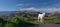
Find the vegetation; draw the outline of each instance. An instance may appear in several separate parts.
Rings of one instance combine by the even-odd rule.
[[[26,12],[25,15],[21,15],[24,13],[20,13],[20,15],[18,12],[17,14],[13,15],[15,14],[10,14],[12,15],[7,18],[6,16],[7,19],[6,20],[2,19],[5,17],[0,17],[0,27],[25,27],[29,25],[29,24],[33,24],[31,23],[30,22],[38,21],[37,20],[37,15],[36,18],[34,14],[27,13],[30,15],[32,15],[30,17],[26,16],[27,14]],[[55,13],[51,14],[48,18],[47,16],[44,20],[45,23],[59,23],[60,21],[60,16],[59,18],[60,13]]]
[[[59,12],[55,12],[53,13],[48,17],[45,19],[45,22],[54,23],[60,23],[60,13]]]

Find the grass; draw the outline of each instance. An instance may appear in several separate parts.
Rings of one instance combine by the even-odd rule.
[[[45,21],[47,23],[59,23],[60,22],[60,18],[46,18]]]
[[[44,22],[47,23],[59,23],[60,22],[60,18],[56,18],[48,17],[45,19],[44,18]],[[23,17],[23,21],[30,22],[37,21],[37,17],[33,17],[29,18]]]
[[[14,16],[16,17],[9,18],[6,23],[4,20],[4,25],[2,22],[1,24],[0,22],[0,27],[4,27],[2,26],[2,23],[4,26],[5,27],[19,27],[23,26],[22,27],[30,24],[30,22],[33,22],[35,25],[34,21],[37,22],[38,18],[36,17],[29,17],[31,18],[20,16]],[[48,17],[44,19],[44,22],[47,23],[59,23],[60,22],[60,18],[58,18]],[[20,22],[20,20],[21,20],[21,21]]]

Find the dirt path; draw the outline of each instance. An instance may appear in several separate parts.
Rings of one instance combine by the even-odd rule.
[[[60,27],[60,24],[48,23],[44,24],[43,23],[41,27]]]
[[[39,22],[35,22],[32,24],[35,24],[39,25],[34,27],[60,27],[60,24],[52,23],[44,23],[44,24]]]

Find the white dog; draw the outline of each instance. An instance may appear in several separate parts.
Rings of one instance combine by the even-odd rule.
[[[43,22],[43,18],[45,15],[45,13],[41,13],[43,14],[38,14],[38,22],[44,23]]]

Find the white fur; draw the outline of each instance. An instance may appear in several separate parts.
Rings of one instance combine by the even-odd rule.
[[[45,15],[45,13],[41,13],[43,14],[38,14],[38,22],[44,23],[43,22],[43,18]]]

